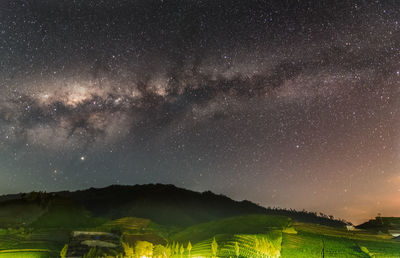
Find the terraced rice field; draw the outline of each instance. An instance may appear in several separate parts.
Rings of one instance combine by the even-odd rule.
[[[57,257],[58,254],[49,250],[45,249],[13,249],[9,250],[1,250],[0,253],[0,258],[26,258],[44,258]]]

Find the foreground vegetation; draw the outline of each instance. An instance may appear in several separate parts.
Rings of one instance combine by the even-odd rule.
[[[99,212],[97,214],[83,205],[67,198],[54,195],[34,193],[15,200],[0,201],[0,257],[150,257],[158,258],[217,257],[400,257],[400,241],[396,240],[391,233],[397,230],[399,220],[395,218],[378,218],[362,225],[360,229],[348,227],[334,222],[330,225],[322,225],[317,221],[313,223],[308,222],[312,216],[300,222],[297,214],[293,217],[270,214],[262,214],[238,215],[233,212],[226,212],[221,216],[198,223],[192,222],[199,219],[186,216],[192,211],[183,211],[185,222],[192,221],[189,225],[178,223],[158,223],[149,218],[129,216],[135,208],[130,209],[129,205],[123,205],[123,209],[129,210],[126,215],[121,208],[112,212],[122,215],[121,217],[108,216]],[[169,207],[169,214],[172,210],[179,216],[175,208]],[[155,205],[149,207],[149,210],[156,209]],[[173,221],[178,221],[174,216]],[[198,209],[198,213],[204,212]]]

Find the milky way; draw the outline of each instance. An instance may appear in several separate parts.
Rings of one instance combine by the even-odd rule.
[[[35,190],[55,190],[105,186],[110,184],[169,183],[196,190],[212,190],[239,199],[249,199],[263,205],[320,211],[358,222],[380,213],[400,216],[399,134],[400,38],[400,5],[392,1],[322,1],[314,2],[254,1],[58,1],[16,0],[0,2],[0,193],[8,193]]]

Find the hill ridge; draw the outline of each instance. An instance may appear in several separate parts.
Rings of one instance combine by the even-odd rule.
[[[221,218],[251,214],[264,214],[286,216],[298,221],[314,223],[330,226],[344,226],[350,223],[326,215],[313,212],[290,210],[275,208],[266,208],[247,200],[237,201],[230,198],[222,194],[216,194],[210,191],[199,192],[178,187],[170,184],[114,185],[116,184],[105,187],[97,188],[92,187],[87,189],[71,191],[62,191],[46,193],[44,192],[39,192],[41,197],[36,198],[49,199],[59,197],[69,199],[78,204],[84,207],[93,214],[97,216],[104,216],[112,219],[122,217],[129,216],[149,218],[159,224],[170,224],[180,226],[188,226]],[[12,202],[16,200],[26,198],[37,192],[31,192],[8,196],[0,196],[0,203],[5,201]]]

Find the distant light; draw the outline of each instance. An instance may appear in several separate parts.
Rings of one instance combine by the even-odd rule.
[[[85,156],[81,156],[80,160],[81,159],[83,161],[86,159]]]

